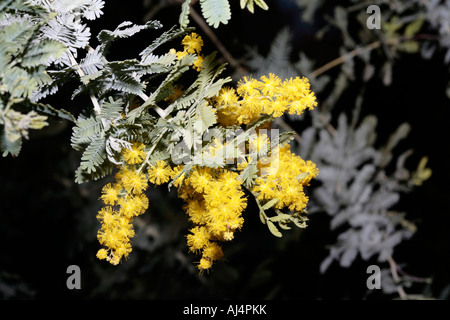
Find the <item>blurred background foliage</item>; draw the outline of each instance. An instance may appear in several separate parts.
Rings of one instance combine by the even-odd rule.
[[[215,30],[192,17],[191,24],[204,39],[204,52],[217,50],[229,65],[228,73],[236,80],[247,73],[256,76],[273,72],[281,77],[304,76],[310,78],[320,106],[311,115],[300,118],[287,116],[274,125],[282,129],[294,128],[299,134],[293,143],[302,157],[318,162],[321,176],[310,188],[310,218],[307,229],[286,231],[281,239],[273,237],[259,220],[256,204],[251,202],[244,214],[245,226],[224,249],[226,261],[215,264],[212,272],[199,275],[195,265],[195,257],[187,252],[185,237],[189,225],[177,195],[162,188],[149,189],[150,211],[137,220],[132,253],[127,261],[115,267],[95,258],[99,246],[96,237],[99,224],[95,216],[101,204],[97,197],[109,178],[84,184],[74,183],[74,173],[79,162],[79,154],[70,147],[71,126],[67,122],[55,121],[42,130],[30,133],[30,141],[25,141],[20,156],[1,158],[0,191],[3,200],[0,215],[0,297],[7,299],[185,299],[376,299],[421,298],[448,299],[450,291],[450,236],[448,232],[450,205],[448,201],[450,170],[448,145],[450,110],[448,92],[449,72],[448,59],[450,12],[450,1],[339,1],[271,0],[268,12],[256,7],[253,14],[240,9],[238,0],[231,2],[232,19]],[[172,0],[151,0],[124,2],[112,0],[106,3],[103,16],[89,24],[93,36],[126,20],[138,23],[157,18],[167,28],[178,23],[180,4]],[[152,34],[145,33],[129,39],[114,50],[117,59],[133,56]],[[373,263],[382,267],[382,290],[367,290],[367,267]],[[369,4],[379,4],[382,14],[381,30],[369,30],[365,24]],[[82,98],[60,101],[58,97],[49,97],[48,102],[77,114],[87,102]],[[67,290],[67,267],[73,263],[81,267],[81,290]],[[399,231],[399,236],[387,244],[387,252],[380,249],[383,235]],[[371,248],[364,247],[364,236],[375,242]],[[425,156],[429,160],[424,167],[417,166]],[[363,158],[350,160],[351,156],[359,153]],[[339,186],[353,195],[336,191]],[[432,174],[430,178],[423,168],[431,168]],[[367,189],[370,197],[361,192]]]

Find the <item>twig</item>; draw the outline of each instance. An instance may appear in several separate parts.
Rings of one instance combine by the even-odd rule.
[[[151,155],[155,149],[158,144],[161,140],[167,131],[167,128],[164,128],[163,130],[156,141],[153,144],[151,148],[147,153],[146,157],[141,166],[139,167],[138,172],[139,173],[142,171],[146,164],[150,164],[148,162],[150,158]]]
[[[81,78],[85,76],[85,74],[81,68],[73,55],[70,51],[68,51],[68,55],[70,60],[72,64],[72,66],[76,67],[76,69]],[[91,91],[90,94],[90,98],[94,107],[94,111],[95,111],[97,115],[101,115],[101,108],[97,99],[93,93]],[[104,119],[102,117],[101,120],[104,128],[105,126],[106,128],[106,123]]]
[[[170,113],[164,110],[158,106],[157,105],[153,105],[152,107],[163,119],[168,115],[166,114]],[[149,98],[146,94],[142,93],[138,95],[144,102],[145,103]]]
[[[355,57],[364,53],[378,48],[383,45],[394,45],[398,44],[403,41],[416,40],[435,40],[439,39],[439,36],[426,34],[417,34],[412,37],[405,37],[403,36],[395,38],[390,39],[384,42],[379,40],[371,43],[366,46],[357,48],[331,61],[327,63],[321,67],[315,70],[311,74],[311,78],[315,78],[329,70]]]
[[[400,283],[400,279],[397,272],[397,265],[391,255],[388,255],[387,259],[389,263],[391,272],[393,279],[397,285],[396,287],[401,299],[403,300],[407,300],[408,298],[408,296],[401,285],[398,283]]]
[[[281,118],[276,118],[274,121],[275,124],[283,128],[288,131],[292,131],[295,132],[294,138],[300,145],[301,141],[301,136],[297,133],[295,129],[293,129],[285,120]]]
[[[375,49],[381,46],[381,41],[376,41],[364,47],[357,48],[331,61],[327,63],[321,67],[313,71],[310,76],[311,78],[315,78],[329,70],[345,62],[354,58],[354,57],[364,53]]]

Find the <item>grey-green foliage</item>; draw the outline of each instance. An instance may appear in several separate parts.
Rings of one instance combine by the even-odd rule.
[[[438,43],[446,50],[445,60],[448,64],[450,61],[450,1],[438,1],[434,0],[432,1],[427,1],[423,3],[426,9],[426,18],[429,23],[437,30],[440,36]],[[436,43],[430,43],[430,46],[426,48],[423,52],[425,56],[430,57],[436,48]]]
[[[168,158],[175,145],[184,138],[190,148],[198,138],[216,123],[216,115],[208,100],[216,95],[228,78],[219,78],[225,66],[217,63],[214,54],[205,57],[202,70],[181,97],[170,103],[166,101],[172,94],[179,78],[190,69],[198,55],[188,54],[180,59],[173,53],[159,54],[156,50],[162,45],[191,32],[192,28],[179,29],[174,27],[164,32],[152,42],[145,46],[137,58],[110,62],[106,57],[113,42],[130,37],[146,29],[159,29],[163,27],[157,20],[138,25],[125,21],[113,30],[102,30],[97,37],[99,45],[94,48],[89,47],[90,32],[83,19],[92,20],[102,14],[103,1],[26,1],[13,0],[1,4],[0,44],[2,73],[1,104],[3,133],[1,143],[2,150],[6,153],[18,154],[21,144],[21,137],[28,137],[27,129],[44,127],[46,118],[39,114],[45,113],[75,122],[71,142],[72,147],[81,152],[81,161],[76,173],[76,182],[82,182],[100,178],[110,173],[113,167],[121,164],[121,152],[123,148],[130,148],[132,142],[141,142],[148,146],[155,146],[150,159]],[[76,119],[69,113],[38,101],[58,91],[60,86],[78,78],[79,85],[73,90],[72,99],[84,94],[90,97],[92,105],[86,107]],[[33,112],[23,113],[13,109],[18,105]],[[77,60],[80,50],[87,50],[84,58]]]
[[[367,260],[374,257],[383,262],[392,254],[396,246],[411,237],[416,228],[407,218],[406,213],[393,211],[393,207],[401,201],[401,195],[412,190],[417,184],[414,180],[421,175],[420,165],[415,171],[407,169],[405,161],[413,151],[400,152],[395,148],[399,141],[407,137],[410,130],[408,123],[401,124],[382,147],[375,147],[381,143],[377,139],[377,117],[373,116],[359,117],[364,91],[357,93],[355,105],[350,107],[354,114],[351,118],[345,113],[337,113],[332,110],[355,76],[366,82],[376,73],[366,71],[370,67],[374,68],[367,53],[343,60],[339,68],[339,73],[333,78],[325,74],[316,75],[314,69],[318,67],[313,59],[300,50],[297,61],[291,61],[290,31],[284,28],[276,36],[266,56],[259,55],[257,48],[251,49],[248,56],[247,65],[254,75],[259,75],[273,71],[284,78],[299,75],[309,77],[313,91],[321,96],[325,88],[329,94],[319,99],[319,105],[311,114],[311,127],[300,133],[298,151],[301,156],[316,163],[319,169],[318,184],[312,187],[308,211],[312,215],[323,211],[330,216],[330,230],[336,232],[336,242],[330,245],[329,255],[321,263],[321,272],[325,271],[333,261],[338,261],[342,267],[349,267],[357,257]],[[300,1],[311,19],[324,2],[314,1]],[[344,55],[349,49],[351,44],[360,43],[358,39],[350,38],[342,43]],[[366,65],[361,74],[357,74],[354,61],[360,57]],[[384,56],[386,63],[391,63],[390,57]],[[334,129],[329,123],[337,121],[337,125]],[[285,115],[292,121],[296,119]],[[408,29],[410,23],[405,23]],[[344,28],[341,21],[340,28]]]
[[[163,119],[151,114],[150,109],[155,108],[171,94],[174,83],[182,74],[188,70],[194,59],[194,55],[188,55],[179,60],[171,53],[156,55],[154,50],[164,43],[184,34],[190,30],[181,31],[173,29],[165,32],[152,43],[142,50],[139,59],[134,58],[121,61],[108,61],[105,56],[112,42],[129,37],[145,29],[158,29],[162,27],[158,21],[150,21],[143,25],[135,25],[130,22],[123,22],[114,30],[103,30],[98,34],[99,46],[91,50],[78,66],[83,71],[80,85],[74,92],[74,96],[85,93],[97,100],[101,109],[92,113],[92,107],[87,111],[87,115],[81,115],[78,119],[74,128],[71,143],[74,148],[83,152],[80,165],[76,172],[76,181],[80,183],[86,181],[100,178],[110,173],[115,164],[121,164],[120,151],[124,148],[130,148],[130,141],[144,143],[149,146],[169,131],[174,130],[163,123]],[[146,96],[150,88],[151,95]],[[136,106],[136,99],[141,100]],[[157,141],[164,145],[164,141]]]
[[[208,25],[218,28],[220,24],[227,24],[230,19],[232,14],[229,0],[200,0],[201,12]],[[182,28],[186,28],[189,23],[189,17],[191,2],[191,0],[185,0],[182,5],[181,13],[179,19],[179,23]],[[254,11],[254,4],[255,4],[264,10],[268,10],[268,7],[264,0],[241,0],[240,3],[241,9],[247,8],[252,14]]]
[[[406,123],[401,125],[391,136],[388,142],[382,148],[375,148],[377,125],[377,119],[373,116],[367,116],[359,122],[357,115],[350,122],[345,115],[340,114],[336,131],[331,132],[322,126],[311,127],[303,132],[300,153],[316,162],[320,170],[319,180],[321,185],[313,190],[310,212],[325,212],[332,217],[330,226],[331,230],[341,230],[336,243],[331,245],[329,256],[322,262],[321,269],[323,273],[332,261],[337,260],[343,268],[350,266],[358,254],[366,261],[375,255],[381,263],[386,261],[387,257],[393,254],[394,247],[412,235],[416,227],[404,218],[404,213],[392,211],[392,207],[400,200],[401,194],[412,190],[414,174],[405,167],[405,160],[411,153],[410,149],[396,157],[393,151],[397,143],[406,137],[410,129]],[[395,170],[391,173],[386,168],[395,161]]]
[[[179,59],[174,52],[158,55],[155,50],[163,44],[184,35],[193,30],[172,28],[164,32],[140,52],[139,59],[133,58],[120,61],[108,61],[105,56],[112,41],[118,41],[122,38],[129,37],[142,30],[162,28],[159,22],[151,21],[139,26],[125,21],[112,31],[103,29],[98,36],[99,46],[92,49],[76,68],[81,75],[81,85],[74,90],[74,95],[89,94],[94,101],[98,101],[98,108],[90,108],[88,112],[77,119],[71,141],[73,147],[82,152],[81,163],[76,172],[76,182],[82,182],[97,179],[109,174],[114,166],[122,164],[120,153],[123,148],[129,148],[132,142],[140,142],[148,146],[148,163],[153,163],[159,160],[177,162],[181,157],[184,165],[184,172],[188,172],[195,164],[224,167],[225,163],[214,162],[211,156],[198,151],[204,147],[203,135],[208,133],[217,121],[215,111],[210,101],[230,79],[221,75],[225,68],[225,64],[219,64],[214,53],[205,56],[199,73],[191,68],[197,58],[197,54],[188,54]],[[186,88],[179,97],[171,98],[180,79],[186,72],[196,72],[196,77],[190,84],[182,81]],[[221,141],[227,135],[226,130],[216,129]],[[250,125],[242,135],[248,134],[251,129]],[[238,151],[232,150],[233,156]]]
[[[408,1],[377,0],[370,3],[363,3],[358,0],[352,0],[352,4],[346,6],[338,2],[330,6],[333,12],[327,19],[330,23],[315,36],[319,39],[331,29],[340,32],[342,40],[341,52],[343,56],[356,49],[361,51],[357,56],[353,56],[346,61],[347,72],[350,77],[354,76],[354,60],[358,60],[365,65],[364,76],[365,81],[370,80],[373,76],[380,75],[385,85],[389,85],[392,80],[392,69],[396,59],[400,54],[421,52],[423,58],[430,59],[438,49],[443,49],[445,53],[444,61],[447,65],[450,61],[450,1],[433,0],[429,1],[414,0]],[[295,0],[302,10],[302,19],[310,21],[320,14],[320,9],[331,4],[325,1]],[[373,30],[366,27],[366,23],[369,15],[366,11],[369,5],[377,5],[381,9],[380,30]],[[383,56],[384,64],[375,70],[372,63],[373,51],[377,51],[377,57]],[[378,50],[360,50],[365,47],[378,41],[383,44]],[[349,29],[349,25],[360,25],[359,32],[353,32]]]
[[[250,48],[247,56],[248,58],[247,65],[251,68],[253,76],[257,78],[269,73],[273,73],[282,78],[288,78],[297,76],[298,72],[293,64],[290,63],[290,56],[292,52],[292,34],[288,28],[282,28],[271,42],[270,49],[266,57],[261,55],[256,47]]]
[[[0,149],[4,156],[11,154],[16,157],[19,153],[22,143],[22,138],[28,138],[28,129],[39,129],[47,125],[47,116],[56,116],[70,121],[74,120],[71,114],[62,109],[57,109],[47,104],[39,103],[32,97],[42,87],[53,81],[47,70],[49,65],[62,57],[67,49],[63,42],[45,36],[45,28],[57,18],[57,14],[40,5],[36,2],[26,2],[18,0],[3,1],[0,7],[0,121],[1,128],[0,137]]]

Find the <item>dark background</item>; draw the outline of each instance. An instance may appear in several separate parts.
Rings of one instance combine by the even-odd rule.
[[[319,265],[327,254],[327,245],[334,242],[336,235],[329,230],[329,217],[324,214],[311,215],[307,230],[293,230],[281,239],[273,237],[260,222],[253,202],[244,214],[245,226],[232,242],[224,248],[226,261],[215,264],[212,272],[200,276],[172,256],[181,249],[190,260],[187,265],[196,261],[183,245],[188,224],[181,209],[181,203],[173,192],[167,195],[163,187],[150,191],[150,213],[144,219],[171,232],[162,246],[149,250],[134,248],[130,258],[115,267],[94,258],[98,247],[96,232],[100,226],[95,217],[101,203],[97,200],[101,189],[108,179],[80,186],[73,182],[80,155],[70,147],[71,126],[67,123],[55,121],[47,129],[32,133],[29,141],[24,142],[20,156],[0,159],[0,194],[3,200],[0,215],[0,297],[12,299],[192,299],[391,299],[397,296],[368,291],[366,287],[367,266],[378,262],[357,259],[350,268],[342,268],[334,263],[324,275],[319,272]],[[396,61],[391,87],[384,86],[379,79],[373,79],[367,87],[363,111],[379,118],[378,135],[383,142],[403,121],[411,124],[413,130],[400,147],[414,149],[413,164],[425,155],[429,157],[428,165],[433,171],[432,177],[410,194],[402,196],[398,206],[419,227],[414,237],[395,248],[395,258],[409,274],[419,277],[432,279],[431,284],[415,284],[406,290],[439,298],[448,298],[450,257],[450,218],[449,189],[450,173],[448,151],[450,104],[445,92],[449,77],[448,68],[443,62],[443,53],[438,53],[430,60],[425,60],[418,55],[405,55]],[[314,42],[313,35],[323,20],[314,25],[302,23],[299,16],[300,12],[286,1],[281,2],[271,1],[268,13],[257,8],[253,15],[233,5],[231,22],[214,31],[235,57],[244,57],[246,45],[257,45],[263,53],[267,51],[272,40],[282,27],[289,26],[294,33],[294,51],[301,48],[316,59],[318,66],[335,58],[339,41],[332,36],[321,43]],[[102,29],[113,29],[124,20],[141,23],[148,10],[139,2],[107,1],[103,16],[90,24],[95,47],[95,35]],[[158,32],[149,31],[112,48],[112,58],[134,57]],[[67,95],[60,94],[50,102],[76,114],[89,107],[89,102],[82,99],[71,101],[69,90]],[[165,30],[178,22],[179,7],[169,7],[159,11],[154,18],[162,22]],[[82,275],[81,290],[67,290],[67,267],[73,264],[80,266]],[[338,105],[352,107],[352,97],[351,92],[342,98]],[[205,42],[204,52],[215,50],[214,45],[198,30]]]

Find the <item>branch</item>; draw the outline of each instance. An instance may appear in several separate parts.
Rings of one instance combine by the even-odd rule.
[[[327,63],[321,67],[315,70],[311,74],[311,78],[315,78],[329,70],[347,61],[352,59],[356,56],[360,55],[368,51],[370,51],[380,47],[382,45],[394,45],[398,44],[403,41],[416,40],[438,40],[440,36],[425,34],[417,34],[412,37],[405,37],[403,36],[395,38],[390,39],[384,42],[379,40],[371,43],[366,46],[357,48],[331,61]]]
[[[354,57],[364,53],[375,49],[381,46],[381,41],[376,41],[364,47],[357,48],[331,61],[319,68],[313,71],[310,76],[312,78],[316,78],[320,75],[333,68],[345,62],[354,58]]]
[[[76,67],[76,69],[81,78],[85,76],[85,75],[83,71],[77,62],[73,55],[70,51],[68,51],[68,55],[70,60],[72,64],[72,66]],[[97,115],[101,115],[101,108],[97,99],[94,95],[95,94],[90,93],[90,98],[94,107],[94,111],[95,111]],[[106,127],[106,123],[104,119],[102,117],[101,120],[104,128]]]
[[[400,279],[397,272],[397,265],[391,255],[390,254],[387,258],[387,259],[389,263],[391,272],[393,279],[397,285],[397,290],[402,300],[407,300],[408,298],[408,296],[401,285],[398,283],[400,283]]]
[[[163,130],[156,141],[153,144],[151,148],[147,153],[146,157],[141,166],[139,167],[138,172],[139,174],[143,170],[146,164],[150,164],[148,162],[150,158],[151,155],[163,137],[166,132],[167,132],[167,128],[164,128]]]
[[[295,134],[294,137],[297,142],[297,143],[301,144],[301,137],[294,128],[291,127],[285,120],[280,117],[281,118],[277,118],[274,120],[274,124],[279,126],[279,127],[283,128],[288,131],[292,131],[296,133]]]
[[[164,119],[170,112],[164,110],[158,106],[156,105],[152,106],[152,108]],[[142,93],[138,96],[144,101],[144,104],[149,98],[146,94]]]

